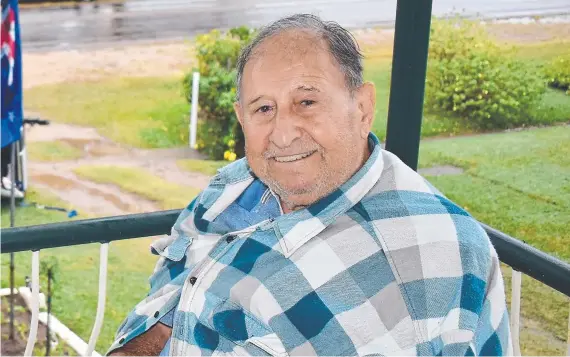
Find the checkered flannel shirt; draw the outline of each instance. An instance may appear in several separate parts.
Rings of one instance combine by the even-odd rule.
[[[240,160],[221,169],[208,186],[180,215],[169,235],[153,243],[151,251],[160,256],[150,281],[151,290],[147,297],[137,305],[119,328],[116,339],[109,351],[113,351],[149,329],[171,310],[175,309],[170,347],[170,355],[456,355],[508,355],[513,353],[502,278],[497,255],[485,232],[469,214],[446,198],[424,179],[392,154],[382,149],[377,138],[370,134],[372,154],[363,167],[347,182],[331,194],[307,208],[267,220],[242,230],[231,232],[213,221],[255,180],[245,160]]]

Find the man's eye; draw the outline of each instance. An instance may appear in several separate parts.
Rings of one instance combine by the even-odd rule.
[[[272,109],[271,106],[267,105],[263,105],[265,106],[262,106],[255,111],[257,112],[266,113],[268,112]]]
[[[305,100],[301,101],[301,103],[302,105],[307,107],[312,105],[316,102],[313,100]]]

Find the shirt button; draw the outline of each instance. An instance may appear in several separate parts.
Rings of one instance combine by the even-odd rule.
[[[156,311],[154,314],[154,318],[157,318],[159,315],[159,311]]]
[[[121,338],[119,341],[120,344],[123,344],[125,340],[125,338]]]
[[[196,277],[192,277],[188,280],[190,281],[191,285],[194,285],[196,283],[197,279]]]
[[[226,240],[227,243],[231,243],[234,239],[235,240],[236,237],[232,235],[231,235],[227,237]]]

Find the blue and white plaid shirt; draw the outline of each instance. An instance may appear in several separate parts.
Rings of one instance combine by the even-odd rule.
[[[243,159],[221,169],[208,186],[180,215],[170,235],[153,243],[152,251],[160,257],[150,281],[151,290],[147,298],[137,305],[120,327],[109,353],[143,333],[174,310],[169,351],[171,355],[448,355],[512,355],[512,346],[502,278],[497,255],[485,232],[469,214],[443,196],[424,179],[389,152],[382,150],[377,138],[370,134],[372,154],[364,166],[347,182],[331,194],[305,209],[260,220],[256,223],[234,232],[221,216],[254,185],[260,185]]]

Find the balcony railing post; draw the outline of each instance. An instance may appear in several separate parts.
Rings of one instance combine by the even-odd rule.
[[[109,243],[102,243],[100,249],[100,261],[99,284],[98,300],[96,316],[92,332],[86,353],[86,356],[92,356],[102,325],[104,318],[106,295],[107,269]]]
[[[513,348],[513,352],[515,356],[521,356],[520,345],[520,318],[521,296],[522,276],[521,272],[512,269],[512,285],[511,304],[511,308],[510,325],[512,338]]]
[[[32,356],[33,350],[37,337],[38,326],[39,320],[39,251],[33,251],[32,256],[32,288],[31,307],[32,319],[30,325],[30,329],[27,343],[25,351],[24,356]]]

